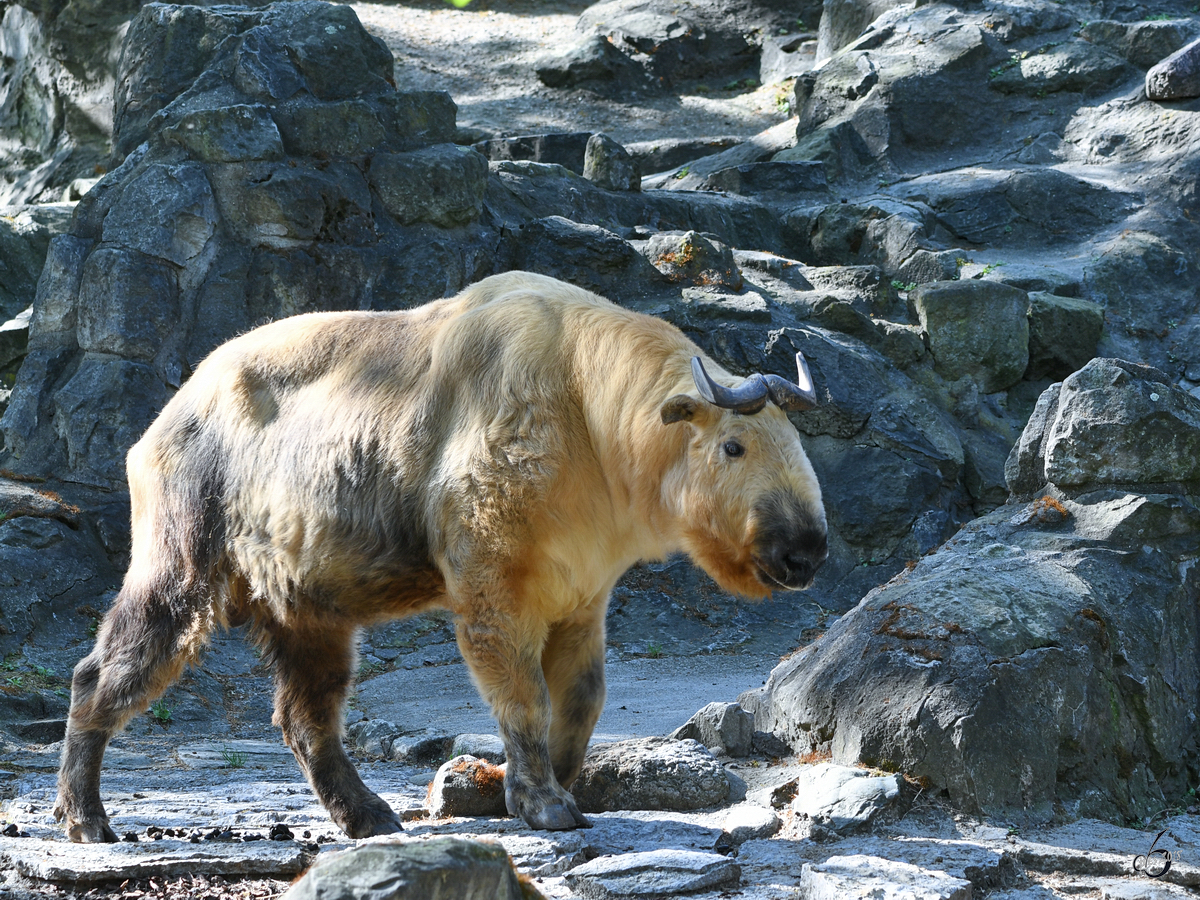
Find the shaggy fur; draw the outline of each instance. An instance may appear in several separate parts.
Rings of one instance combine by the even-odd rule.
[[[399,819],[360,779],[341,746],[342,705],[353,674],[355,629],[436,606],[454,611],[460,651],[497,719],[508,752],[507,807],[537,828],[569,828],[587,824],[568,792],[604,701],[604,615],[610,589],[632,563],[684,550],[728,590],[756,598],[777,587],[805,588],[825,555],[825,520],[817,482],[793,427],[776,407],[748,417],[707,405],[696,393],[688,363],[700,351],[674,327],[550,278],[511,272],[482,281],[458,296],[406,312],[305,314],[259,328],[215,350],[127,456],[132,506],[132,562],[116,603],[103,621],[94,650],[76,667],[56,810],[73,841],[115,841],[99,796],[100,761],[110,736],[174,681],[216,628],[249,621],[275,667],[275,721],[334,821],[353,838],[400,830]],[[724,384],[738,381],[708,362]]]

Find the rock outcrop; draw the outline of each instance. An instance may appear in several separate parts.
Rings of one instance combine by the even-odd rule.
[[[823,636],[776,669],[765,687],[740,699],[756,712],[756,727],[773,731],[799,752],[831,753],[834,761],[892,767],[947,795],[957,807],[1013,819],[1047,819],[1057,815],[1139,818],[1153,813],[1185,794],[1198,773],[1197,729],[1178,699],[1200,689],[1200,637],[1195,612],[1200,589],[1192,564],[1198,544],[1200,402],[1149,367],[1098,358],[1044,393],[1006,467],[1014,501],[966,525],[948,544],[870,594]]]

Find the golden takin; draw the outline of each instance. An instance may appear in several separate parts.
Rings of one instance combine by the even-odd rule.
[[[784,410],[808,409],[816,399],[801,356],[799,386],[774,375],[735,379],[711,362],[675,327],[548,277],[516,272],[487,278],[458,295],[410,311],[309,313],[262,326],[215,349],[129,452],[127,466],[132,508],[132,555],[123,587],[100,627],[95,648],[76,666],[55,811],[73,841],[115,841],[99,792],[101,761],[111,736],[177,678],[215,629],[247,622],[275,669],[275,721],[331,819],[354,839],[401,830],[400,819],[361,779],[342,746],[343,706],[355,669],[357,628],[439,607],[453,611],[461,654],[496,719],[507,751],[506,808],[536,829],[565,829],[588,825],[567,789],[578,774],[604,699],[605,612],[610,590],[631,564],[684,551],[727,591],[752,597],[807,587],[826,556],[826,523],[818,481]]]

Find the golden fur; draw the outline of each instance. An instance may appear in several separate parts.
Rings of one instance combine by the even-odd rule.
[[[75,839],[104,840],[111,834],[98,799],[99,756],[109,734],[171,681],[216,626],[250,619],[277,663],[276,719],[335,820],[354,836],[399,829],[340,753],[340,705],[354,660],[349,647],[355,627],[441,605],[457,614],[460,647],[509,747],[508,807],[541,828],[584,824],[565,787],[574,778],[603,699],[604,610],[611,587],[633,563],[685,550],[727,590],[753,597],[767,595],[773,580],[763,575],[764,496],[785,496],[824,547],[824,517],[817,481],[786,416],[772,405],[750,417],[700,402],[688,366],[701,351],[672,326],[547,277],[511,272],[487,279],[458,295],[403,313],[311,313],[266,325],[212,352],[128,455],[134,552],[124,588],[93,652],[77,669],[58,809]],[[171,645],[170,661],[138,667],[127,657],[134,637]],[[664,425],[667,401],[686,412],[685,420]],[[732,439],[746,449],[738,460],[723,453]],[[739,381],[708,362],[719,381]]]

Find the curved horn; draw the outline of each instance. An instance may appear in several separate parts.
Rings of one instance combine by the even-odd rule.
[[[731,389],[714,382],[707,373],[699,357],[693,357],[691,365],[694,382],[700,395],[708,402],[720,408],[731,409],[744,414],[754,414],[764,408],[768,398],[768,387],[761,375],[750,376],[740,387]]]
[[[798,372],[798,384],[792,384],[785,379],[775,375],[762,376],[765,382],[770,399],[780,408],[785,411],[805,411],[817,406],[817,397],[809,368],[802,353],[797,352],[796,357]]]

